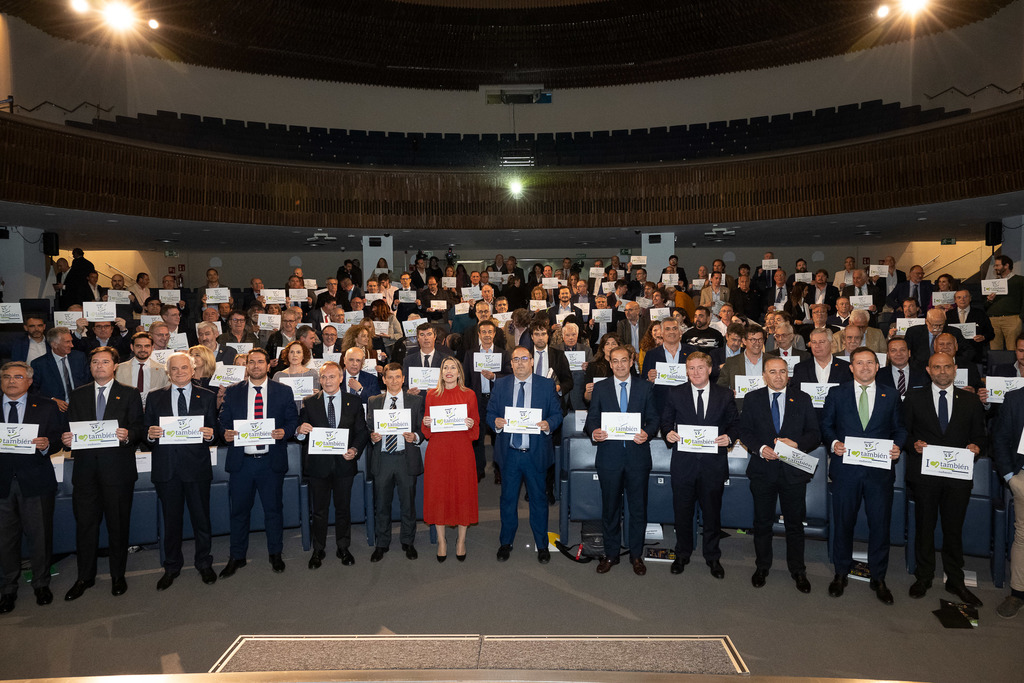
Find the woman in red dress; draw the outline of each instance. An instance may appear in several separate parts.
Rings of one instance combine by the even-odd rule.
[[[447,558],[446,526],[458,526],[456,557],[460,562],[466,558],[466,536],[468,525],[478,523],[478,503],[476,467],[473,443],[479,432],[479,416],[475,392],[466,388],[462,365],[456,359],[448,357],[442,363],[438,387],[426,393],[423,434],[429,440],[426,452],[424,478],[424,522],[434,525],[437,536],[437,561],[442,562]],[[431,407],[464,404],[467,409],[466,430],[431,433]]]

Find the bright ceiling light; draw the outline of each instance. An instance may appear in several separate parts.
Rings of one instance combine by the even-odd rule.
[[[927,4],[927,0],[902,0],[902,7],[904,12],[912,15],[915,14],[924,8]]]
[[[155,19],[150,19],[148,22],[148,26],[152,29],[158,29],[160,25],[158,21]]]
[[[90,10],[90,6],[87,0],[71,0],[70,6],[75,12],[80,13],[84,13]]]
[[[888,5],[880,5],[876,11],[876,15],[879,19],[883,19],[889,15],[890,9]]]
[[[121,30],[125,30],[131,27],[135,21],[134,11],[124,3],[118,2],[113,2],[106,5],[102,11],[107,24],[116,29]]]
[[[509,190],[513,196],[520,196],[523,191],[523,185],[521,181],[517,180],[512,180],[509,184]]]

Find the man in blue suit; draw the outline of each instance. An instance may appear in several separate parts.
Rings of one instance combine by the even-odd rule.
[[[509,559],[518,526],[517,504],[521,486],[524,479],[529,497],[530,523],[537,549],[537,560],[544,565],[550,561],[550,553],[547,548],[548,506],[545,491],[546,472],[555,460],[551,435],[561,426],[563,416],[554,381],[535,373],[532,352],[521,345],[512,350],[512,375],[495,380],[486,415],[487,424],[497,435],[494,448],[496,461],[502,474],[500,505],[501,531],[497,560],[503,562]],[[532,408],[541,410],[538,434],[510,434],[504,431],[506,424],[505,416],[507,408]]]
[[[647,573],[642,554],[646,528],[648,479],[652,466],[649,438],[656,434],[660,425],[654,399],[653,384],[632,376],[633,355],[627,347],[612,349],[609,361],[615,380],[595,384],[584,430],[597,444],[596,467],[602,492],[602,518],[605,555],[600,559],[596,572],[603,574],[620,562],[622,499],[624,491],[630,514],[629,535],[629,553],[634,572],[641,577]],[[604,413],[631,413],[640,415],[640,431],[630,440],[608,440],[609,434],[602,427]]]
[[[344,355],[344,371],[342,379],[342,392],[355,396],[364,406],[371,397],[380,394],[379,381],[377,376],[362,370],[365,359],[365,352],[360,347],[350,347]]]
[[[427,367],[440,368],[445,357],[452,355],[445,346],[437,346],[436,341],[437,336],[435,327],[429,321],[417,326],[417,340],[418,350],[408,353],[403,360],[403,372],[406,384],[405,389],[415,396],[420,393],[420,388],[409,389],[409,369],[413,367]]]
[[[812,475],[780,460],[776,450],[779,442],[808,454],[820,444],[820,428],[810,397],[796,386],[788,386],[788,369],[785,360],[779,357],[765,358],[763,377],[766,386],[747,395],[739,426],[739,437],[750,453],[747,470],[754,507],[754,539],[756,566],[751,582],[756,589],[764,586],[773,560],[772,545],[773,525],[776,520],[776,502],[780,505],[785,524],[788,569],[800,592],[809,593],[811,589],[804,561],[804,534],[803,523],[806,517],[806,486]]]
[[[45,337],[46,323],[43,317],[35,315],[26,315],[23,324],[25,335],[17,338],[10,344],[10,360],[30,363],[48,352],[48,348]]]
[[[210,448],[214,441],[217,424],[216,393],[192,384],[194,373],[193,359],[185,352],[177,352],[168,357],[165,367],[171,384],[148,394],[145,409],[146,440],[152,448],[152,480],[162,507],[164,522],[164,574],[157,582],[157,591],[167,590],[179,575],[184,563],[182,550],[183,516],[187,505],[195,537],[194,565],[205,584],[213,584],[217,577],[212,567],[210,505],[210,491],[212,479]],[[201,417],[200,442],[187,444],[163,443],[164,433],[160,418]]]
[[[248,380],[228,387],[220,410],[219,428],[228,447],[225,469],[229,473],[230,539],[230,557],[219,577],[227,578],[246,565],[251,512],[257,490],[264,511],[269,559],[274,573],[283,573],[285,564],[281,557],[283,546],[283,480],[288,468],[287,440],[294,435],[298,426],[298,413],[291,388],[281,383],[266,381],[270,358],[265,350],[255,347],[249,354],[246,368]],[[255,446],[236,446],[234,442],[239,433],[235,425],[236,420],[253,420],[274,418],[273,443]]]
[[[31,364],[34,372],[32,391],[55,401],[62,412],[67,411],[71,393],[78,387],[90,382],[87,359],[84,353],[73,349],[73,340],[70,330],[65,327],[54,327],[46,332],[46,339],[50,349],[47,354],[34,360]]]
[[[673,451],[670,466],[676,534],[675,558],[671,567],[672,574],[681,574],[693,551],[693,537],[690,531],[696,503],[700,503],[703,520],[703,555],[712,576],[721,580],[726,575],[720,562],[721,510],[724,487],[729,475],[727,449],[736,440],[738,415],[732,389],[710,383],[711,359],[707,354],[698,351],[690,354],[686,360],[688,382],[670,389],[667,400],[661,411],[661,430]],[[714,441],[716,453],[703,453],[696,451],[676,450],[681,437],[677,430],[679,425],[716,427],[718,434]]]
[[[835,535],[833,542],[835,575],[828,592],[833,598],[843,595],[852,561],[853,534],[859,508],[863,499],[869,526],[868,561],[871,574],[870,585],[881,602],[892,605],[893,595],[885,583],[890,545],[890,526],[895,475],[892,469],[860,466],[843,461],[847,451],[845,440],[849,437],[891,440],[893,444],[889,453],[892,460],[897,459],[906,436],[899,393],[875,381],[879,365],[874,352],[866,347],[859,347],[850,354],[853,381],[844,383],[831,389],[826,400],[821,421],[823,441],[833,455],[829,472],[832,482]]]

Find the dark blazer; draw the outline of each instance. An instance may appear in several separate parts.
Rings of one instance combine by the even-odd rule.
[[[342,401],[340,407],[336,407],[337,413],[337,429],[349,429],[348,442],[350,448],[356,449],[356,458],[349,460],[336,456],[308,453],[310,440],[308,436],[302,440],[303,454],[303,475],[322,478],[334,474],[343,477],[354,477],[358,469],[357,461],[369,441],[369,432],[361,404],[352,394],[340,393]],[[328,427],[327,412],[324,400],[324,392],[321,390],[303,400],[301,413],[298,420],[299,424],[308,423],[314,427]]]
[[[27,359],[29,347],[29,338],[27,334],[24,334],[15,339],[8,348],[10,361],[18,361],[25,362]]]
[[[911,284],[909,280],[904,280],[899,282],[888,297],[886,303],[894,309],[898,307],[903,300],[909,297]],[[919,299],[919,308],[923,311],[931,308],[931,297],[934,287],[932,281],[922,280],[919,284],[918,301]]]
[[[790,385],[799,388],[801,383],[818,383],[813,356],[795,365],[793,374],[790,380]],[[848,362],[839,358],[833,357],[832,366],[830,370],[828,381],[830,383],[840,383],[852,380],[852,376]]]
[[[640,372],[641,378],[649,381],[649,371],[656,369],[656,364],[666,362],[666,354],[663,344],[645,352],[643,365]],[[667,398],[669,386],[655,385],[652,383],[655,395],[655,399],[659,406],[663,405]],[[681,343],[679,355],[679,364],[685,364],[688,355],[699,350],[690,344]],[[713,370],[717,370],[717,366],[712,362]]]
[[[422,431],[422,426],[424,415],[424,398],[420,395],[414,395],[404,391],[402,400],[404,405],[411,412],[412,432],[419,436],[420,442],[424,439]],[[405,442],[404,438],[399,437],[405,446],[406,463],[408,474],[415,477],[423,473],[423,461],[419,445],[413,443]],[[384,437],[377,444],[369,442],[367,452],[367,470],[374,479],[379,473],[380,457],[384,442]],[[374,432],[374,413],[378,410],[387,410],[387,393],[374,396],[370,398],[367,411],[367,424],[369,433]]]
[[[113,381],[108,389],[103,420],[116,420],[119,426],[128,430],[127,443],[114,447],[73,451],[75,463],[72,482],[76,484],[91,478],[93,473],[97,473],[100,483],[106,486],[130,483],[138,480],[135,456],[136,446],[145,436],[144,414],[141,396],[137,389]],[[73,391],[67,414],[67,422],[84,421],[95,421],[96,411],[94,383],[90,382]]]
[[[836,302],[839,297],[839,292],[838,288],[831,284],[826,284],[824,299],[823,303],[829,307],[829,312],[835,311]],[[816,304],[817,288],[812,283],[810,288],[805,296],[805,301],[810,305]]]
[[[922,369],[923,367],[911,362],[906,366],[909,371],[907,378],[907,383],[906,390],[908,395],[911,390],[918,389],[928,386],[931,381],[927,373]],[[876,377],[877,382],[888,387],[896,388],[896,381],[893,375],[891,365],[879,368]]]
[[[408,391],[409,385],[409,368],[416,367],[423,367],[422,362],[422,352],[417,348],[414,352],[410,351],[404,357],[402,362],[403,366],[403,373],[405,377],[404,388]],[[441,344],[435,343],[434,349],[430,356],[430,367],[440,368],[445,358],[452,355],[449,349],[445,346]]]
[[[570,302],[570,306],[572,313],[563,320],[563,323],[567,321],[577,323],[579,326],[586,319],[583,315],[582,310],[577,307],[571,300]],[[559,311],[560,303],[548,308],[547,314],[548,312],[549,325],[553,326],[557,324],[557,314]]]
[[[642,445],[631,441],[607,440],[597,444],[596,464],[599,469],[603,467],[603,462],[625,451],[627,469],[651,470],[652,465],[650,447],[650,442],[656,435],[660,426],[660,417],[654,399],[654,385],[631,374],[627,410],[631,413],[639,413],[641,417],[641,428],[649,437]],[[607,380],[596,384],[593,391],[584,431],[589,436],[596,430],[601,428],[602,413],[620,413],[619,394],[619,381],[613,376]]]
[[[479,344],[467,349],[462,363],[465,377],[465,385],[477,394],[478,404],[480,400],[481,389],[481,374],[474,369],[474,354],[481,351]],[[511,351],[507,350],[498,344],[494,343],[492,352],[502,354],[501,371],[496,373],[496,376],[491,385],[492,392],[494,382],[503,377],[512,373],[511,364]]]
[[[548,366],[552,373],[552,379],[558,384],[563,398],[568,396],[573,387],[573,379],[569,364],[564,352],[559,349],[553,348],[549,344],[545,350],[545,353],[548,357]],[[534,347],[532,352],[536,369],[536,361],[537,351]]]
[[[918,439],[928,444],[963,448],[970,443],[978,445],[983,455],[988,447],[988,437],[985,426],[985,413],[983,405],[975,394],[951,386],[952,413],[945,434],[941,431],[933,399],[931,384],[922,388],[907,392],[903,404],[904,417],[907,433],[904,449],[908,457],[906,475],[907,481],[915,481],[932,475],[921,475],[921,454],[916,451],[914,444]],[[973,480],[943,479],[950,485],[970,490],[973,485]]]
[[[226,365],[233,365],[237,354],[236,350],[232,347],[227,346],[223,344],[219,344],[217,353],[215,355],[215,362],[220,362]]]
[[[618,327],[620,322],[625,319],[624,313],[616,309],[612,309],[612,323],[605,323],[606,333],[618,335]],[[589,318],[588,320],[588,333],[591,346],[596,349],[601,336],[600,332],[601,324],[595,322],[591,328]],[[595,309],[592,306],[592,311]]]
[[[668,398],[661,410],[661,433],[666,436],[679,425],[696,425],[717,426],[720,434],[726,434],[734,441],[738,436],[738,413],[732,391],[721,386],[709,382],[704,416],[699,421],[696,416],[691,384],[688,382],[682,385],[669,388]],[[718,458],[713,458],[712,472],[724,482],[729,479],[727,448],[719,447]],[[674,457],[678,457],[677,444],[669,444]]]
[[[151,478],[153,482],[165,482],[175,480],[187,482],[212,481],[212,468],[209,448],[216,441],[217,419],[216,394],[212,391],[193,385],[186,390],[190,395],[188,416],[203,416],[203,426],[214,429],[212,438],[199,444],[163,445],[158,440],[152,441],[145,437],[152,449],[152,469]],[[145,426],[147,433],[150,426],[160,426],[160,418],[174,415],[172,401],[178,401],[177,387],[172,385],[150,392],[147,397],[145,412]]]
[[[529,453],[538,470],[544,471],[554,463],[554,449],[551,436],[556,433],[563,421],[562,408],[552,380],[534,374],[532,378],[532,393],[526,400],[527,406],[541,409],[542,419],[549,423],[550,434],[530,435],[529,444]],[[496,433],[494,445],[494,458],[500,468],[503,464],[505,453],[509,449],[511,436],[508,432],[503,431],[499,432],[495,427],[495,418],[504,418],[505,408],[515,405],[515,387],[516,379],[514,375],[509,375],[496,381],[493,388],[486,416],[487,425]]]
[[[771,414],[771,390],[767,387],[750,392],[744,400],[744,408],[739,420],[738,437],[751,454],[746,471],[749,478],[798,483],[811,481],[812,475],[776,460],[767,460],[759,456],[763,446],[774,447],[776,438],[788,438],[796,442],[799,450],[809,454],[822,442],[817,416],[809,396],[791,383],[786,389],[784,414],[781,428],[777,433]],[[820,468],[826,463],[819,463]]]
[[[760,319],[762,310],[760,303],[760,295],[758,291],[752,287],[747,291],[740,290],[738,287],[734,289],[730,288],[730,299],[729,303],[733,306],[735,315],[741,318]]]
[[[22,417],[22,424],[39,424],[38,436],[48,438],[50,445],[46,455],[42,454],[38,449],[31,455],[0,453],[0,499],[9,497],[11,481],[16,476],[23,496],[30,497],[56,494],[57,484],[54,471],[49,455],[58,452],[62,449],[61,439],[63,432],[67,430],[66,421],[54,402],[45,397],[29,393],[26,398],[25,413]],[[0,399],[7,401],[6,395],[0,394]],[[0,410],[0,419],[6,413]]]
[[[865,286],[867,294],[871,296],[874,305],[877,309],[871,314],[873,322],[886,304],[885,292],[884,289],[869,282]],[[857,288],[853,284],[844,286],[841,292],[841,296],[846,297],[855,296]]]
[[[926,365],[932,353],[929,343],[929,333],[926,325],[917,325],[907,330],[904,336],[913,361],[922,365]],[[965,354],[971,352],[959,329],[951,327],[947,322],[942,333],[952,334],[956,339],[958,351],[957,358],[959,365]]]
[[[784,297],[781,304],[776,303],[776,288],[773,281],[767,288],[761,290],[760,299],[760,311],[766,311],[771,306],[775,306],[776,310],[782,310],[785,304],[788,300],[791,289],[787,285],[785,288]]]
[[[619,321],[614,331],[620,340],[620,344],[632,344],[630,326],[628,321],[623,313],[623,317]],[[638,323],[638,337],[641,341],[650,324],[650,320],[641,313]]]
[[[1024,426],[1024,390],[1015,390],[1007,394],[994,422],[991,436],[993,463],[1001,479],[1014,474],[1024,468],[1024,454],[1018,453],[1017,448]]]
[[[966,323],[976,323],[977,334],[984,337],[984,341],[976,342],[972,339],[966,339],[966,350],[970,352],[968,356],[971,361],[980,362],[989,343],[994,337],[994,331],[988,316],[982,309],[971,307],[968,313]],[[947,311],[947,325],[959,324],[959,314],[957,308]]]
[[[272,472],[283,474],[288,471],[287,440],[294,434],[298,424],[298,413],[291,388],[274,381],[264,381],[264,418],[275,418],[275,428],[284,429],[285,437],[268,446]],[[225,431],[234,429],[234,420],[238,419],[243,420],[248,418],[248,401],[249,381],[244,381],[227,387],[218,417],[219,429],[218,436],[222,438]],[[244,447],[239,447],[233,442],[227,444],[228,448],[224,469],[229,473],[240,471],[244,456]]]
[[[474,347],[479,348],[479,342],[478,323],[474,323],[463,332],[463,349],[468,349]],[[499,324],[495,332],[494,345],[504,348],[508,348],[507,340],[507,336]],[[494,322],[497,326],[497,321]]]
[[[901,402],[898,392],[876,382],[874,406],[866,429],[861,426],[857,402],[854,397],[854,381],[849,381],[831,389],[826,400],[821,419],[822,439],[828,450],[836,439],[841,442],[850,436],[885,439],[891,439],[901,448],[906,441],[907,432],[904,423]],[[829,468],[829,474],[833,481],[843,477],[857,476],[858,472],[865,477],[877,473],[883,473],[887,476],[893,476],[893,471],[844,464],[842,457],[832,456]],[[871,470],[871,474],[865,476],[863,470]]]
[[[119,357],[119,361],[123,362],[131,357],[130,342],[131,334],[122,335],[119,329],[114,328],[107,345],[113,348],[117,351]],[[73,348],[87,355],[94,349],[100,347],[100,342],[90,329],[84,338],[80,338],[73,334]]]
[[[380,394],[380,388],[379,379],[377,375],[361,370],[358,376],[358,381],[362,386],[362,390],[359,392],[358,397],[361,403],[366,404],[371,397]],[[343,368],[342,389],[344,393],[351,395],[347,387],[348,377],[347,373]]]
[[[36,392],[47,398],[62,398],[64,394],[64,383],[57,361],[51,349],[44,355],[34,360],[31,364],[34,373],[31,391]],[[72,389],[76,388],[85,384],[91,380],[86,355],[73,349],[67,355],[71,375]]]

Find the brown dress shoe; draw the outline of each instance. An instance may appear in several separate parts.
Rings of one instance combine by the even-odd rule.
[[[613,560],[607,557],[601,557],[598,565],[596,569],[597,573],[602,574],[608,573],[614,565],[618,564],[618,560]]]
[[[635,558],[631,560],[633,568],[634,573],[639,576],[644,576],[647,570],[644,562],[642,558]]]

